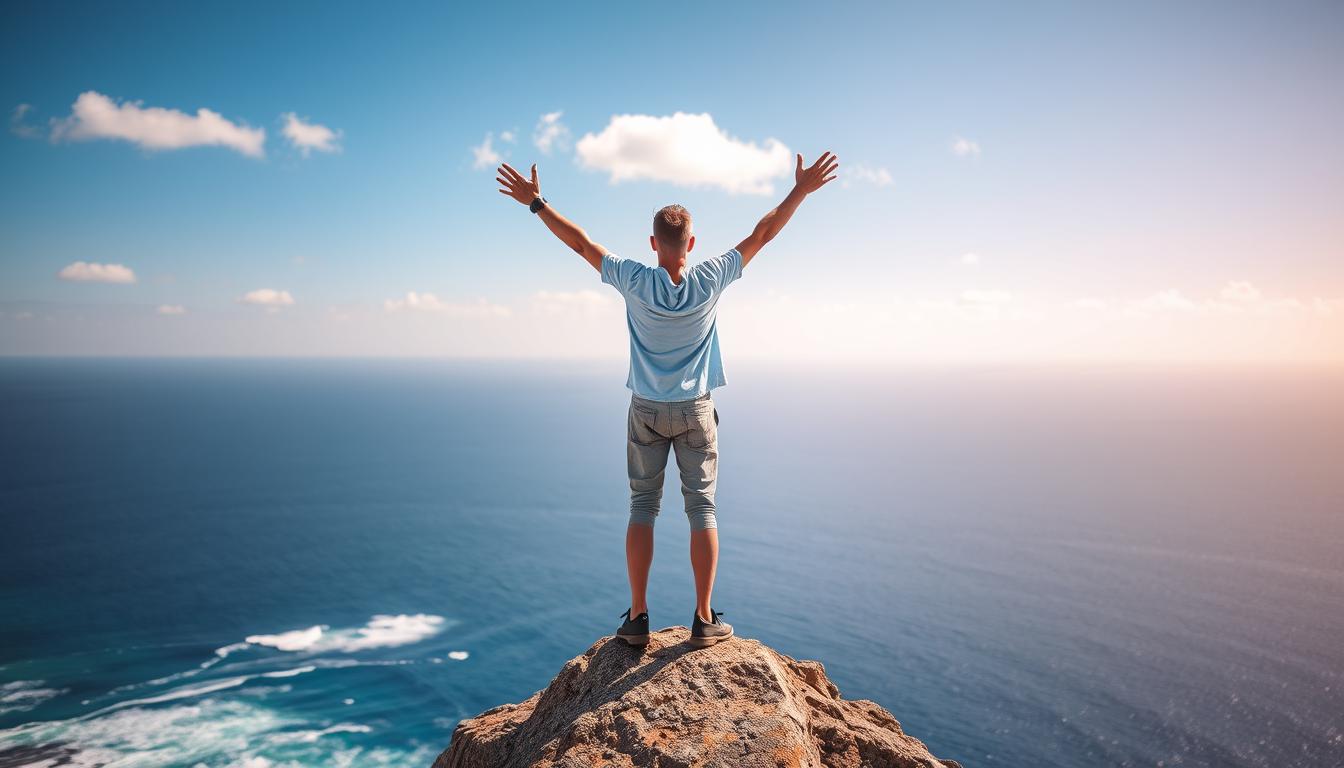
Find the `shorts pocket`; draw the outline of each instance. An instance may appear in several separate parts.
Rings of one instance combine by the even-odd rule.
[[[694,449],[702,450],[715,448],[717,440],[717,427],[718,421],[716,409],[710,403],[705,406],[699,406],[683,411],[683,417],[686,423],[685,439],[688,446]]]
[[[665,439],[656,429],[658,413],[650,408],[631,403],[628,418],[628,439],[635,444],[646,446],[655,445]]]

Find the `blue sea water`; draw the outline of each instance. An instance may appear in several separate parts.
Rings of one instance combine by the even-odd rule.
[[[563,663],[615,628],[628,602],[622,549],[626,515],[624,367],[618,364],[393,361],[0,359],[0,766],[428,766],[460,719],[543,688]],[[794,657],[821,660],[845,697],[877,700],[938,755],[972,766],[1344,766],[1344,376],[1320,371],[1049,369],[806,370],[736,363],[715,398],[720,416],[719,566],[715,605],[738,630]],[[659,521],[650,606],[654,625],[687,624],[693,609],[686,522],[672,472]]]

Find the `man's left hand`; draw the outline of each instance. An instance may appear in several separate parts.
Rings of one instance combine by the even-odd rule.
[[[507,188],[498,191],[511,197],[523,205],[530,205],[534,199],[540,195],[540,190],[537,172],[537,166],[535,162],[531,167],[531,177],[530,181],[524,177],[505,162],[498,170],[499,175],[496,180]]]

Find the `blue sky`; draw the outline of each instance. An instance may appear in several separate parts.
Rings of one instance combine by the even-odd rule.
[[[646,242],[653,210],[678,201],[694,213],[698,259],[733,247],[789,189],[792,169],[771,180],[771,194],[736,193],[720,182],[688,186],[654,178],[619,181],[579,161],[578,141],[603,134],[617,115],[708,115],[732,147],[758,149],[773,140],[811,160],[826,149],[839,154],[842,179],[817,192],[725,297],[720,322],[726,353],[909,359],[1341,359],[1344,321],[1344,88],[1344,7],[1337,3],[1219,4],[901,4],[612,7],[521,4],[475,9],[434,5],[6,3],[1,28],[0,104],[14,120],[0,145],[0,354],[444,354],[618,356],[625,353],[617,295],[520,206],[495,191],[493,167],[475,168],[473,151],[490,133],[493,148],[518,168],[538,162],[544,195],[614,253],[653,261]],[[262,158],[220,145],[155,150],[124,139],[51,137],[83,93],[194,115],[203,107],[238,126],[266,131]],[[337,151],[301,151],[282,135],[286,113],[335,131]],[[74,262],[127,266],[134,284],[58,278]],[[556,112],[569,135],[544,152],[532,140],[542,115]],[[239,300],[256,290],[288,291],[294,303],[266,308]],[[407,293],[433,294],[435,311],[404,311]]]

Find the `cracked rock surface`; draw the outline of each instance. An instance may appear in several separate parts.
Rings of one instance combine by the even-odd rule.
[[[566,664],[548,686],[519,704],[504,704],[461,722],[432,768],[712,768],[716,767],[771,768],[961,768],[955,761],[935,759],[922,742],[905,734],[894,716],[873,701],[842,699],[819,662],[794,660],[754,640],[737,637],[703,649],[689,647],[687,627],[675,626],[652,633],[647,648],[631,647],[609,635]]]

